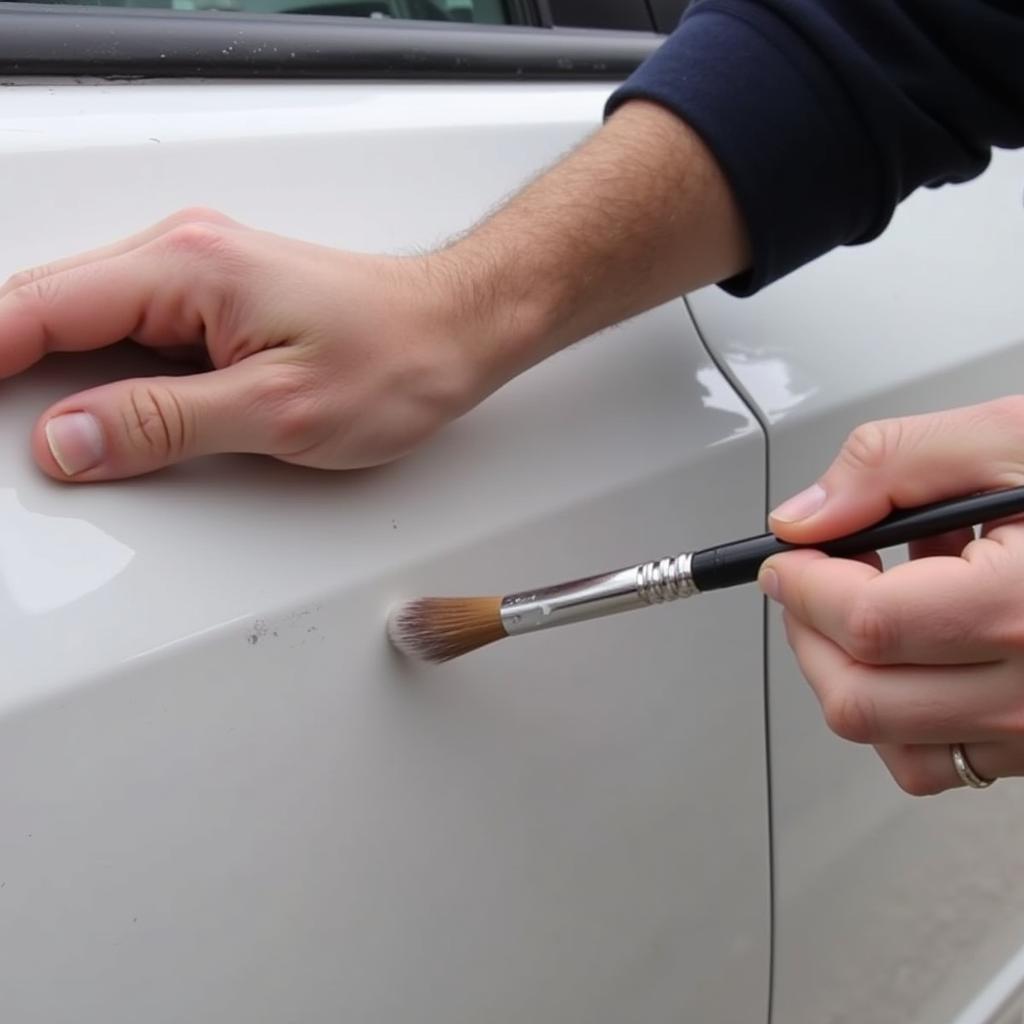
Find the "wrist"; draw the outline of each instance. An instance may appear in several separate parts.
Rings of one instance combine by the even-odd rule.
[[[561,292],[559,276],[539,264],[538,255],[512,243],[511,239],[494,237],[485,228],[427,256],[428,276],[443,297],[442,302],[451,332],[470,367],[470,373],[483,397],[577,338],[567,336],[565,309],[567,304]]]

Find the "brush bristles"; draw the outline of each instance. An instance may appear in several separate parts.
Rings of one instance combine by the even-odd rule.
[[[421,598],[402,605],[393,611],[388,620],[388,633],[393,644],[401,651],[412,658],[434,662],[446,662],[508,636],[501,621],[501,597],[474,597],[470,598]]]

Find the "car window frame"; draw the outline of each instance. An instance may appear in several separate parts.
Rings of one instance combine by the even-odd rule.
[[[231,78],[236,79],[377,79],[538,81],[567,79],[619,81],[626,77],[659,45],[663,37],[653,32],[372,19],[300,14],[223,14],[155,9],[9,3],[0,3],[0,79],[34,76],[82,76],[117,79]]]

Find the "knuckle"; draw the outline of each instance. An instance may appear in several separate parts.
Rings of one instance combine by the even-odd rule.
[[[195,205],[176,211],[167,220],[168,227],[193,223],[201,223],[225,226],[233,223],[229,217],[212,208],[200,205]]]
[[[174,225],[163,235],[163,245],[173,252],[179,253],[189,259],[203,259],[220,257],[230,250],[230,241],[222,226],[216,224],[192,221]]]
[[[150,457],[155,456],[164,462],[174,462],[181,458],[188,447],[193,431],[193,425],[182,404],[171,390],[162,384],[151,382],[134,386],[129,393],[128,402],[122,414],[125,437],[132,450]]]
[[[841,738],[851,742],[863,744],[874,742],[878,737],[877,721],[874,706],[870,701],[850,686],[841,686],[823,700],[823,713],[829,729]]]
[[[899,447],[903,428],[900,419],[891,419],[868,422],[860,425],[849,434],[841,447],[839,458],[850,468],[857,471],[874,471],[883,467],[893,451]]]
[[[885,664],[891,662],[898,645],[897,628],[892,618],[867,594],[854,599],[846,614],[844,626],[845,636],[842,645],[848,654],[856,660],[865,664]]]

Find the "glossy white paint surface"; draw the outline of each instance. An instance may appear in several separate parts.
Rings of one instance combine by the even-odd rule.
[[[901,795],[871,751],[845,744],[826,731],[809,688],[802,682],[773,611],[769,638],[770,728],[776,927],[774,1019],[782,1024],[944,1022],[952,1020],[1019,949],[1024,931],[1024,789],[1014,780],[984,793],[961,792],[923,801]],[[1024,208],[1024,154],[1001,154],[983,177],[967,186],[916,195],[900,210],[889,233],[868,247],[838,252],[749,300],[737,301],[714,289],[692,296],[692,308],[709,345],[770,421],[770,501],[776,503],[810,483],[832,459],[848,430],[864,420],[953,406],[1020,391],[1024,380]],[[980,1022],[977,1002],[961,1020]]]
[[[439,1024],[758,1022],[766,1019],[769,941],[761,602],[751,589],[506,643],[440,670],[411,667],[385,646],[382,621],[391,602],[417,593],[506,591],[757,531],[762,523],[764,445],[748,414],[702,350],[679,302],[534,369],[406,462],[377,471],[327,476],[252,458],[218,458],[128,483],[74,489],[42,478],[25,451],[29,425],[50,400],[88,384],[153,367],[139,352],[57,358],[0,388],[0,646],[0,1003],[3,1019],[22,1024],[284,1023]],[[204,202],[254,224],[323,242],[376,249],[427,245],[462,227],[598,120],[605,91],[595,86],[53,85],[6,89],[0,160],[0,275],[133,231],[181,206]]]

